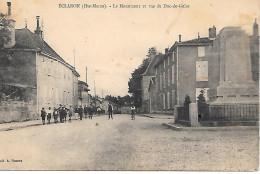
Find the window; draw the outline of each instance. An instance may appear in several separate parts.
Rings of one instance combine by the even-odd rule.
[[[172,56],[172,61],[174,62],[176,54],[175,51]]]
[[[158,68],[155,69],[155,74],[157,75]]]
[[[163,98],[162,96],[163,102],[163,109],[166,109],[165,97],[165,93],[162,94]]]
[[[164,61],[164,69],[166,65],[165,66],[166,62],[165,64],[165,58]]]
[[[165,72],[163,72],[163,80],[162,78],[163,82],[163,88],[167,87],[166,86],[165,81]]]
[[[170,57],[169,55],[167,59],[168,63],[167,65],[169,65],[170,64],[169,59],[170,61]]]
[[[170,69],[168,69],[168,86],[170,86]]]
[[[172,90],[172,107],[174,107],[175,101],[175,90]]]
[[[170,109],[170,92],[167,92],[167,109]]]
[[[208,81],[208,61],[196,61],[196,81]]]
[[[174,65],[172,65],[172,84],[174,84],[175,79],[174,75],[175,73],[174,72],[175,68],[174,70]]]
[[[205,47],[203,46],[199,46],[198,49],[198,57],[205,57]]]
[[[206,102],[208,99],[207,92],[209,88],[196,88],[196,101],[199,99],[197,98],[200,94],[202,90],[203,92],[203,97],[204,95]]]
[[[159,79],[160,85],[160,89],[162,89],[162,85],[163,81],[162,76],[161,74]]]

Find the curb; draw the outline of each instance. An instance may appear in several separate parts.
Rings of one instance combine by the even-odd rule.
[[[143,114],[137,114],[137,116],[145,117],[152,118],[158,118],[161,116],[155,117]],[[167,118],[159,118],[161,119],[173,119],[175,118],[171,118],[170,116]]]
[[[237,126],[221,127],[180,127],[172,124],[164,123],[161,125],[164,126],[173,130],[182,131],[211,131],[228,130],[259,130],[259,127],[257,126]]]

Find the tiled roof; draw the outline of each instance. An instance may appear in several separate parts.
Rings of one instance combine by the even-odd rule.
[[[49,45],[36,34],[31,32],[29,29],[24,28],[22,29],[16,29],[15,32],[15,37],[16,43],[13,48],[28,49],[39,49],[39,51],[42,51],[47,53],[51,55],[57,59],[63,62],[65,62]]]

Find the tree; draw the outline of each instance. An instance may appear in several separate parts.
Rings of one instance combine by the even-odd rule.
[[[204,96],[204,90],[201,90],[199,96],[197,97],[198,101],[197,100],[199,106],[200,105],[206,104],[206,100]]]
[[[190,97],[191,96],[187,95],[185,96],[184,107],[188,107],[191,102]]]
[[[147,57],[143,60],[141,65],[136,69],[132,72],[131,77],[129,80],[128,84],[129,88],[128,87],[128,91],[131,95],[132,93],[133,101],[136,107],[141,107],[142,98],[141,93],[141,88],[142,74],[144,73],[148,66],[150,62],[152,55],[158,54],[157,53],[156,47],[152,47],[148,49],[148,54],[146,55]]]
[[[11,39],[10,23],[10,21],[6,19],[5,15],[1,14],[0,15],[0,48],[3,48],[4,44],[8,43]]]

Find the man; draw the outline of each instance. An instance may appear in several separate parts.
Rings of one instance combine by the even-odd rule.
[[[78,117],[78,106],[75,106],[75,118],[77,121]]]
[[[73,110],[72,106],[70,106],[69,111],[69,122],[71,122],[71,118],[73,114]]]
[[[83,109],[81,105],[80,106],[78,110],[78,113],[80,117],[80,120],[82,120],[83,114]]]
[[[131,107],[131,120],[134,120],[135,118],[135,114],[134,116],[135,112],[135,106],[133,104]]]
[[[85,120],[87,117],[88,109],[86,104],[85,106],[84,109]]]
[[[42,122],[44,126],[45,124],[45,122],[46,112],[44,108],[42,108],[41,112]]]
[[[109,118],[107,119],[110,119],[110,116],[113,120],[112,112],[113,114],[113,107],[111,103],[109,101],[108,108],[108,114]]]
[[[93,113],[93,109],[94,109],[91,101],[89,108],[88,109],[89,114],[89,118],[92,119]]]
[[[58,122],[58,117],[59,113],[58,112],[58,108],[57,110],[54,106],[53,112],[54,110],[53,115],[54,119],[54,123],[57,124]]]
[[[63,106],[60,113],[61,117],[61,123],[65,122],[64,121],[65,116],[66,118],[67,113],[66,108]]]

